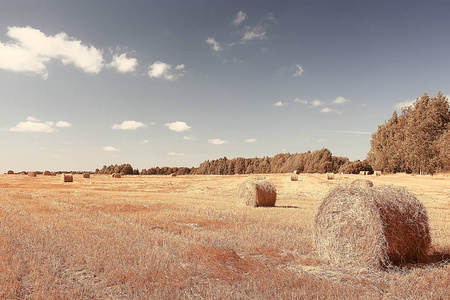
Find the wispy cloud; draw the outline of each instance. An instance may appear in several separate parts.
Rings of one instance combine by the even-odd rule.
[[[143,140],[139,143],[142,144],[148,144],[149,142],[149,140],[147,139]]]
[[[120,150],[112,146],[106,146],[102,148],[104,149],[102,150],[109,152],[117,152]]]
[[[322,113],[330,113],[341,114],[341,111],[334,109],[328,108],[330,107],[327,107],[323,108],[319,111]]]
[[[313,100],[311,103],[312,106],[315,107],[321,106],[324,105],[324,101],[318,100]]]
[[[120,124],[115,124],[111,127],[112,129],[129,130],[135,130],[142,127],[146,127],[146,125],[144,123],[136,121],[130,120],[128,121],[124,121]]]
[[[276,23],[276,19],[272,13],[268,13],[263,16],[258,24],[253,26],[244,26],[244,29],[243,36],[240,41],[240,43],[244,43],[248,42],[252,40],[266,40],[267,38],[267,27],[268,29],[270,23]]]
[[[210,139],[207,141],[211,144],[217,145],[221,145],[229,143],[229,141],[218,139]]]
[[[245,142],[250,143],[256,143],[257,141],[257,139],[253,138],[248,138],[250,139],[246,139]]]
[[[188,131],[191,129],[191,126],[188,126],[185,122],[179,121],[174,121],[176,122],[168,123],[163,124],[169,129],[173,131],[179,132]]]
[[[293,77],[297,77],[302,76],[303,72],[304,74],[304,70],[303,68],[300,64],[296,64],[293,68],[295,71],[293,75]]]
[[[309,101],[301,99],[297,97],[294,99],[294,102],[298,103],[305,104],[305,105],[309,103],[307,102]]]
[[[408,106],[413,106],[413,105],[415,101],[416,100],[406,100],[402,102],[400,102],[395,104],[394,107],[397,110],[401,110],[403,108],[410,107]]]
[[[233,19],[233,24],[238,25],[242,23],[247,17],[247,16],[244,12],[240,10],[237,14],[234,20]]]
[[[166,153],[171,156],[182,156],[185,154],[183,153],[170,152]]]
[[[212,50],[219,52],[223,50],[219,42],[216,41],[214,37],[208,37],[205,42],[211,46]]]
[[[103,50],[100,50],[91,45],[83,45],[81,41],[70,37],[66,33],[62,32],[52,36],[47,36],[40,30],[29,27],[13,27],[7,28],[7,34],[13,41],[5,43],[0,42],[0,69],[3,69],[16,72],[24,72],[38,74],[44,79],[48,79],[48,72],[46,66],[52,59],[60,60],[64,65],[73,65],[83,70],[84,72],[98,74],[104,65],[103,60]]]
[[[279,102],[275,102],[273,105],[277,107],[279,107],[288,106],[286,105],[288,104],[281,101],[277,101]]]
[[[336,99],[332,101],[332,104],[342,104],[350,102],[350,100],[346,99],[343,97],[337,97]]]
[[[108,64],[108,68],[109,67],[115,68],[119,73],[126,73],[133,72],[135,71],[138,64],[137,59],[135,58],[129,58],[127,57],[127,53],[124,53],[120,54],[114,54],[113,57],[112,62]]]
[[[9,131],[14,132],[33,132],[52,133],[57,130],[53,127],[66,128],[71,127],[71,123],[64,121],[60,121],[55,124],[55,123],[51,121],[47,121],[43,122],[34,117],[28,116],[24,122],[20,122],[13,127],[9,128]]]
[[[190,136],[183,136],[183,139],[186,140],[191,141],[195,141],[196,139],[194,137]]]
[[[178,65],[174,68],[169,64],[165,63],[161,61],[156,61],[156,62],[149,66],[148,76],[151,78],[158,78],[167,80],[172,81],[174,81],[184,76],[184,74],[183,70],[185,69],[185,65],[183,64]]]

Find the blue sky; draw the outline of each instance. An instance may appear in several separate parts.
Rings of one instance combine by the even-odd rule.
[[[28,170],[92,170],[103,165],[129,163],[139,169],[157,166],[197,166],[206,159],[269,156],[284,152],[292,153],[327,148],[335,155],[364,160],[370,148],[370,135],[402,105],[406,105],[427,91],[433,97],[440,89],[445,94],[449,93],[450,45],[448,13],[450,6],[447,1],[118,1],[0,1],[0,172]]]

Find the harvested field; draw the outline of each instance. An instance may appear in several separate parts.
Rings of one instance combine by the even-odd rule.
[[[0,175],[0,299],[28,298],[55,299],[250,299],[449,299],[450,280],[450,175],[423,176],[399,175],[368,176],[375,186],[386,184],[404,187],[418,198],[427,209],[432,243],[428,262],[378,270],[334,267],[321,260],[314,249],[313,238],[314,217],[323,198],[334,185],[359,179],[360,175],[335,175],[334,180],[327,180],[323,174],[299,174],[299,182],[291,182],[289,174],[264,174],[266,178],[274,183],[277,190],[276,206],[255,208],[236,205],[237,188],[243,181],[256,179],[257,175],[219,176],[177,176],[177,181],[167,176],[127,176],[119,180],[108,176],[95,175],[89,180],[82,180],[82,175],[75,175],[73,184],[64,184],[58,177],[44,176],[31,177]]]

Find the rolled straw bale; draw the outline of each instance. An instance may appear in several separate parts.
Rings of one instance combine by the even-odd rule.
[[[62,182],[73,182],[73,175],[69,174],[62,174],[61,176]]]
[[[362,188],[368,187],[366,188],[372,187],[374,186],[372,181],[364,179],[356,179],[350,184],[353,186],[358,186]]]
[[[43,175],[48,176],[52,175],[51,174],[51,172],[47,170],[45,171],[44,171]]]
[[[334,179],[334,173],[326,173],[326,178],[327,180],[331,180]]]
[[[112,173],[111,177],[115,178],[113,177],[115,177],[117,173]]]
[[[291,174],[291,181],[298,181],[298,175],[296,174]]]
[[[8,170],[7,174],[12,175],[10,174],[14,174],[14,171],[10,170]]]
[[[249,180],[244,182],[239,186],[238,191],[238,203],[241,205],[257,207],[260,206],[275,206],[276,198],[276,189],[272,182],[268,180],[252,181]]]
[[[172,177],[176,177],[178,175],[176,173],[172,173],[171,175]]]
[[[381,176],[382,172],[383,171],[376,171],[374,172],[376,176]]]
[[[299,170],[295,170],[293,173],[297,175],[301,173],[300,172]]]
[[[37,173],[35,172],[28,172],[28,176],[32,177],[36,177],[37,175]]]
[[[264,180],[267,178],[264,176],[258,176],[257,175],[256,180]]]
[[[122,176],[118,173],[116,173],[112,175],[114,176],[112,177],[117,178],[121,178]]]
[[[52,172],[50,176],[56,176],[56,173]]]
[[[317,249],[322,258],[336,265],[350,265],[369,268],[379,268],[395,264],[424,261],[431,241],[429,230],[427,211],[417,198],[402,188],[386,185],[370,188],[348,185],[335,186],[324,199],[318,210],[315,220],[314,233],[314,238]]]
[[[120,172],[120,175],[123,176],[126,174],[124,172]]]
[[[83,176],[83,178],[90,178],[90,173],[84,173]]]

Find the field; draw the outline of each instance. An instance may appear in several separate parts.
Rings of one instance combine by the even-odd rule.
[[[0,299],[269,299],[450,299],[450,175],[416,176],[403,174],[379,176],[337,175],[334,180],[325,181],[325,174],[300,174],[297,182],[290,181],[290,174],[269,174],[264,176],[275,184],[278,194],[276,208],[252,208],[236,206],[236,192],[239,184],[246,179],[254,179],[258,175],[220,176],[125,176],[117,180],[109,176],[95,175],[88,179],[76,174],[73,183],[62,183],[60,177],[39,175],[35,178],[21,175],[0,175]],[[388,184],[407,187],[427,208],[432,236],[432,246],[429,263],[390,268],[385,270],[353,269],[340,269],[329,266],[316,255],[312,238],[313,219],[321,200],[333,185],[359,178],[371,179],[375,185]]]

